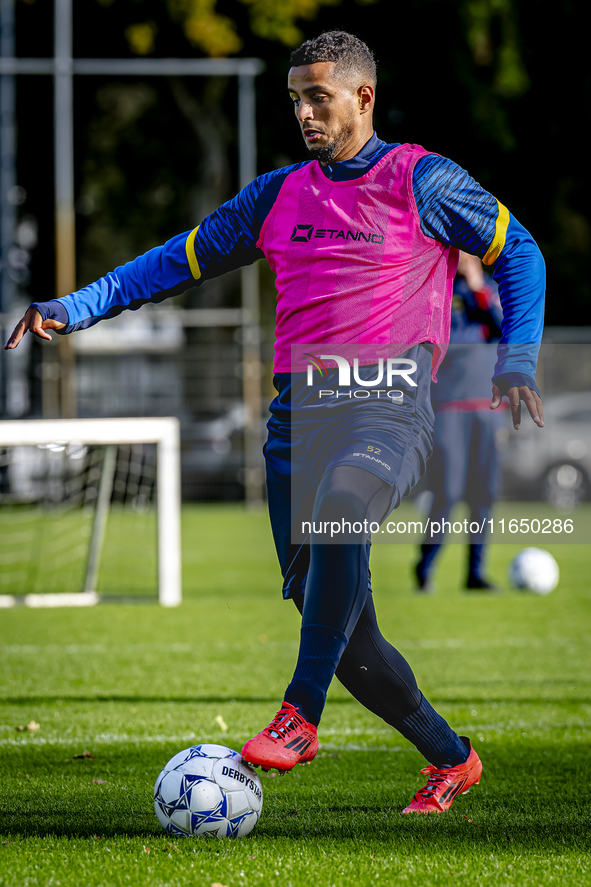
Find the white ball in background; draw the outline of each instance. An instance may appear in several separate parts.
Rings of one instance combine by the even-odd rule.
[[[559,580],[559,566],[551,554],[545,550],[533,547],[521,550],[512,560],[509,567],[509,578],[512,585],[519,589],[542,595],[548,594],[556,588]]]

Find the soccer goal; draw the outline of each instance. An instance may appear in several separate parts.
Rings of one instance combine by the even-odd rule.
[[[81,419],[0,421],[0,609],[20,605],[36,607],[69,606],[91,606],[103,600],[130,599],[138,600],[151,592],[163,606],[177,606],[181,599],[180,492],[180,427],[176,418],[131,418],[127,419]]]

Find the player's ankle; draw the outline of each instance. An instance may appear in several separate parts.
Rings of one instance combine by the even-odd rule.
[[[318,726],[322,712],[318,710],[318,706],[308,700],[304,701],[294,698],[291,694],[287,693],[285,696],[285,702],[287,702],[296,708],[298,712],[306,721],[314,726]]]
[[[459,741],[449,748],[448,752],[443,755],[438,756],[437,762],[431,761],[437,766],[442,769],[446,769],[458,766],[467,762],[470,755],[472,746],[469,739],[464,736],[458,736]]]
[[[421,754],[434,766],[444,769],[456,766],[465,762],[469,754],[465,743],[441,716],[435,711],[426,698],[422,695],[421,702],[415,711],[405,717],[397,726],[398,731],[412,742]]]

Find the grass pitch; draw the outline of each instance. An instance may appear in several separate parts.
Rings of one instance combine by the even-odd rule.
[[[559,562],[562,582],[548,598],[504,590],[497,596],[468,595],[460,590],[466,551],[461,546],[448,546],[437,569],[437,594],[422,598],[413,593],[410,570],[416,553],[412,546],[376,546],[371,560],[381,629],[410,660],[425,694],[458,731],[469,735],[484,761],[484,780],[442,817],[404,817],[399,812],[423,782],[421,757],[404,739],[355,703],[335,681],[320,729],[321,750],[315,762],[284,777],[265,776],[263,818],[249,837],[236,841],[170,839],[160,828],[152,808],[153,783],[162,765],[175,752],[198,741],[216,741],[237,748],[273,716],[292,672],[297,648],[298,618],[294,606],[281,600],[268,519],[228,505],[184,509],[185,603],[174,611],[147,605],[103,606],[90,610],[0,611],[1,691],[0,726],[0,885],[154,885],[324,887],[348,885],[591,885],[589,808],[591,699],[590,694],[591,559],[588,546],[547,546]],[[504,586],[507,566],[518,546],[492,547],[489,573]],[[120,568],[125,583],[125,535],[121,534]],[[15,730],[33,721],[41,725],[34,732]],[[219,714],[229,729],[222,733]]]

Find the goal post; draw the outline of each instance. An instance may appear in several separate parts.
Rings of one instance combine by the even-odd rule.
[[[156,486],[158,598],[160,605],[170,607],[177,606],[181,601],[180,465],[180,429],[178,419],[170,417],[148,418],[24,420],[0,421],[0,448],[81,443],[85,445],[102,445],[106,447],[87,559],[86,579],[78,594],[28,594],[22,602],[31,606],[89,606],[101,599],[97,591],[98,563],[112,486],[114,445],[156,444]],[[9,605],[9,595],[0,595],[0,607]],[[13,597],[13,603],[21,603]]]

